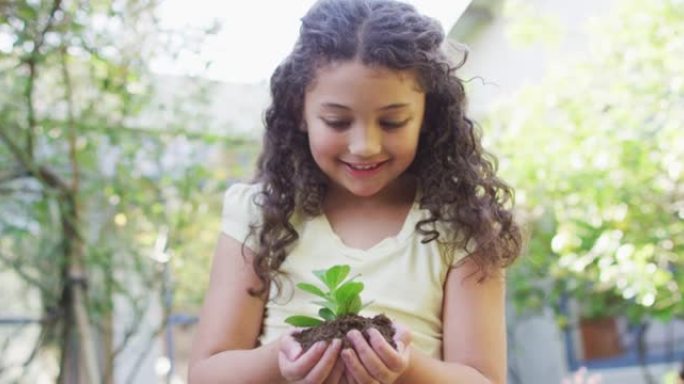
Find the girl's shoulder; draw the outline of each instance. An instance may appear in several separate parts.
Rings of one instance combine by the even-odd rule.
[[[229,204],[237,204],[241,205],[256,202],[259,194],[262,190],[262,185],[259,183],[235,182],[228,187],[224,194],[224,205]]]
[[[451,267],[454,267],[475,249],[476,243],[473,238],[467,238],[465,229],[453,222],[446,220],[428,220],[432,216],[428,210],[421,209],[421,219],[427,221],[431,221],[421,229],[431,231],[436,231],[438,235],[433,241],[439,250],[444,262]],[[425,241],[423,237],[419,236],[421,242]]]
[[[262,187],[260,183],[251,183],[237,182],[230,185],[224,193],[221,222],[221,227],[222,231],[240,241],[244,241],[250,231],[250,227],[257,224],[261,218],[261,213],[258,200]]]

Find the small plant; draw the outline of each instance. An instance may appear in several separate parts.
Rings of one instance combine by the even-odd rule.
[[[341,339],[343,348],[351,347],[345,336],[352,329],[358,329],[368,341],[368,328],[376,328],[389,344],[396,349],[396,344],[393,339],[395,332],[391,320],[382,314],[369,318],[357,315],[361,310],[370,303],[363,304],[360,297],[360,293],[364,288],[364,284],[353,280],[358,276],[347,279],[351,268],[347,265],[336,265],[326,270],[318,270],[313,272],[316,277],[324,283],[324,290],[310,283],[298,283],[297,287],[322,299],[312,302],[322,307],[318,310],[319,318],[303,315],[297,315],[286,318],[285,322],[296,327],[306,328],[293,334],[296,341],[300,343],[304,351],[318,341],[330,341],[334,339]]]
[[[349,315],[357,315],[361,309],[371,303],[362,304],[360,294],[364,287],[364,283],[353,281],[358,275],[344,281],[350,273],[350,267],[347,265],[336,265],[326,270],[318,270],[313,272],[315,276],[323,282],[328,291],[325,291],[312,284],[306,283],[298,283],[297,287],[324,300],[322,301],[314,301],[315,304],[322,306],[318,312],[319,318],[312,317],[304,315],[297,315],[288,317],[284,322],[297,327],[312,327],[320,325],[327,321],[331,321]]]

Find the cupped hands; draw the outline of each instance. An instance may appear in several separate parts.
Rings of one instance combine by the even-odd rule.
[[[312,384],[341,384],[394,383],[408,367],[410,356],[411,333],[407,328],[394,324],[395,332],[394,340],[397,348],[392,347],[376,329],[372,328],[368,330],[369,341],[357,330],[350,331],[346,336],[352,347],[342,350],[342,340],[336,339],[331,342],[320,341],[310,347],[307,351],[303,351],[300,345],[293,337],[296,329],[291,330],[281,337],[278,356],[278,362],[282,376],[289,382]]]
[[[381,384],[393,383],[401,376],[408,367],[410,358],[410,352],[411,332],[406,328],[394,323],[395,333],[394,340],[397,347],[396,350],[388,343],[379,331],[374,328],[368,329],[369,340],[365,339],[361,332],[353,330],[346,335],[353,347],[342,350],[340,354],[344,363],[344,379],[350,384],[383,383]]]
[[[297,329],[292,329],[281,337],[278,356],[278,361],[281,374],[288,382],[296,383],[315,384],[336,384],[343,383],[344,369],[344,365],[339,356],[342,344],[340,339],[336,339],[329,343],[324,341],[320,341],[311,346],[307,351],[302,351],[301,345],[293,338],[293,333],[297,332]]]

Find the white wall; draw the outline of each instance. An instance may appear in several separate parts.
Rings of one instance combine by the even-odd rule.
[[[525,85],[538,83],[550,68],[561,65],[568,60],[587,53],[586,47],[590,38],[585,27],[587,20],[605,15],[617,4],[618,0],[604,0],[600,1],[586,0],[565,1],[555,0],[525,0],[523,3],[532,5],[536,10],[551,20],[557,21],[556,26],[563,32],[557,46],[539,43],[528,46],[521,46],[507,38],[506,31],[511,23],[499,15],[473,42],[468,43],[470,50],[468,59],[460,74],[465,80],[479,75],[486,83],[476,80],[469,82],[469,95],[471,111],[477,116],[487,111],[498,99],[509,97]]]

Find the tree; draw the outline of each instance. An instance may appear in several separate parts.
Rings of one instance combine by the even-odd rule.
[[[17,1],[0,3],[0,40],[10,43],[0,46],[0,199],[0,268],[14,272],[28,287],[39,292],[42,330],[33,353],[21,365],[28,367],[39,352],[57,351],[59,382],[111,382],[114,360],[134,333],[162,281],[160,263],[169,260],[155,256],[174,254],[181,261],[187,249],[209,253],[212,240],[203,236],[188,245],[185,236],[195,236],[201,227],[215,228],[217,219],[199,213],[215,210],[227,181],[236,173],[213,168],[225,148],[249,152],[254,146],[250,140],[210,132],[202,121],[208,121],[202,106],[211,91],[211,83],[190,84],[180,110],[172,107],[164,113],[171,116],[166,122],[155,108],[154,79],[147,68],[150,57],[188,46],[171,46],[180,39],[184,42],[188,32],[162,31],[155,18],[157,2],[144,0],[46,1]],[[125,301],[134,315],[126,320],[112,317],[116,301]],[[112,331],[114,324],[124,330],[123,340],[115,344]],[[6,364],[0,361],[0,377],[16,378]],[[189,31],[201,38],[208,31]]]
[[[519,308],[533,308],[550,302],[560,315],[560,296],[567,295],[577,299],[583,315],[590,318],[625,313],[635,324],[653,318],[665,320],[684,315],[684,306],[681,295],[684,277],[684,137],[681,132],[684,119],[684,9],[678,1],[663,1],[644,7],[642,2],[629,0],[621,3],[619,11],[593,25],[590,54],[558,69],[538,86],[525,88],[518,96],[495,111],[484,125],[495,139],[496,152],[502,154],[501,171],[517,188],[517,201],[530,234],[528,249],[522,260],[511,272],[511,292]]]

